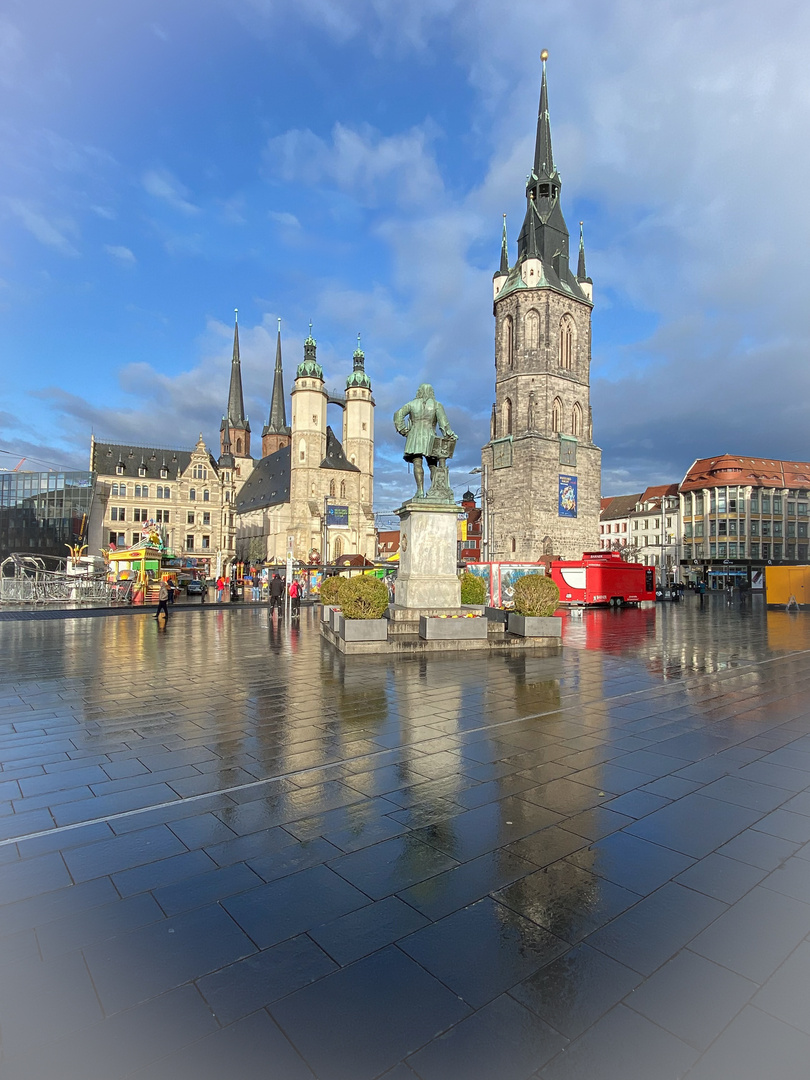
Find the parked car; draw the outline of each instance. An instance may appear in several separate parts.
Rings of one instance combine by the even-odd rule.
[[[187,596],[198,595],[205,598],[208,590],[208,586],[206,581],[202,579],[193,579],[188,581],[186,588]]]

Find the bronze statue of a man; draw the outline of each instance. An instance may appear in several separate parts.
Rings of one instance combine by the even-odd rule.
[[[412,462],[417,486],[416,499],[428,498],[434,492],[436,471],[439,467],[441,484],[441,501],[454,501],[446,477],[446,459],[452,456],[457,437],[450,427],[444,407],[435,398],[433,388],[428,384],[421,384],[414,399],[400,408],[394,415],[394,424],[398,434],[407,437],[403,456],[406,461]],[[423,458],[427,458],[431,482],[431,492],[426,496],[424,488],[424,475]],[[444,438],[436,439],[436,426]]]

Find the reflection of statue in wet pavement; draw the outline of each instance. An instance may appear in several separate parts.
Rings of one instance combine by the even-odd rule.
[[[394,416],[394,424],[398,433],[406,437],[403,459],[413,464],[417,486],[415,498],[438,503],[454,503],[453,494],[449,484],[449,476],[446,462],[453,454],[457,437],[450,427],[444,407],[435,399],[433,388],[428,384],[422,384],[417,391],[416,397],[398,410]],[[431,482],[430,490],[425,495],[423,458],[427,458]],[[438,425],[440,436],[435,433]]]

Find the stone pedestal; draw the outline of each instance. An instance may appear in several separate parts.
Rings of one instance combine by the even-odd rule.
[[[457,520],[462,508],[451,504],[440,505],[419,500],[407,503],[395,512],[401,521],[399,567],[396,584],[396,606],[411,609],[459,609],[461,605],[460,588],[457,565]]]

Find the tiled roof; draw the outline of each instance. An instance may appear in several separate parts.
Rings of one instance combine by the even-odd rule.
[[[187,469],[191,461],[192,451],[183,450],[94,442],[91,469],[102,475],[116,475],[118,463],[123,463],[124,471],[122,475],[138,479],[141,466],[145,467],[145,474],[143,478],[157,480],[161,479],[161,469],[165,466],[168,471],[168,479],[175,479]],[[211,467],[218,476],[217,463],[209,452],[208,460]]]
[[[641,498],[641,494],[633,494],[629,495],[617,496],[610,499],[608,506],[600,513],[600,521],[609,521],[624,518],[634,511],[636,504]]]
[[[332,469],[342,471],[360,472],[359,468],[348,461],[342,445],[335,435],[331,427],[327,425],[326,436],[326,454],[319,467],[323,469]]]
[[[268,456],[259,460],[238,493],[236,499],[236,512],[241,513],[287,503],[290,497],[290,476],[291,454],[289,445]]]
[[[741,457],[725,454],[714,457],[695,460],[680,486],[682,492],[727,485],[784,488],[810,488],[810,463],[751,457]]]
[[[648,487],[641,496],[639,500],[641,503],[653,500],[659,500],[664,497],[669,496],[677,496],[678,492],[678,482],[667,485],[660,485]]]

